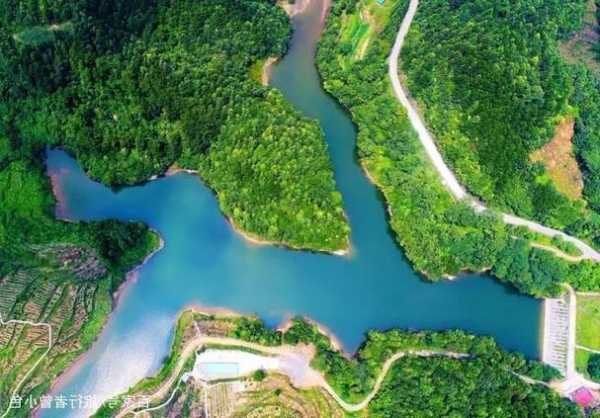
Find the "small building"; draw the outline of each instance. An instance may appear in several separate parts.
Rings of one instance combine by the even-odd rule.
[[[581,387],[575,391],[570,394],[571,400],[576,403],[580,406],[584,408],[588,408],[592,407],[596,405],[598,401],[597,397],[589,388]]]
[[[380,5],[384,5],[385,0],[376,0],[376,2]]]

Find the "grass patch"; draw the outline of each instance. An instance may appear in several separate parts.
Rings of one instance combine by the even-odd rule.
[[[260,60],[256,61],[250,68],[249,72],[250,78],[260,84],[262,84],[262,79],[263,69],[266,62],[265,58]]]
[[[578,296],[577,301],[577,344],[596,350],[600,350],[600,297],[596,296]]]

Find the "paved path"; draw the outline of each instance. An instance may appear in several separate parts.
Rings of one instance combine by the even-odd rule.
[[[13,398],[18,396],[19,391],[24,383],[43,360],[47,356],[53,345],[52,328],[50,324],[46,323],[37,323],[30,321],[14,320],[4,321],[0,313],[0,326],[3,326],[11,324],[25,325],[35,327],[43,327],[47,328],[48,332],[48,348],[43,354],[34,364],[31,368],[23,377],[19,382],[13,391],[9,400]],[[5,418],[10,413],[11,409],[10,406],[0,417],[1,418]]]
[[[151,396],[152,399],[161,399],[167,396],[170,392],[178,377],[181,372],[186,361],[199,348],[206,345],[223,345],[231,347],[239,347],[261,352],[266,354],[275,355],[288,358],[297,358],[303,355],[307,359],[305,363],[309,365],[311,359],[314,354],[314,350],[309,350],[305,347],[299,346],[292,346],[286,345],[274,347],[265,346],[232,338],[203,336],[202,335],[194,338],[185,346],[180,355],[177,363],[172,373]],[[308,387],[319,385],[324,379],[321,374],[311,369],[309,370],[297,370],[291,376],[293,383],[300,387]],[[132,413],[135,409],[148,405],[145,401],[135,402],[129,405],[125,405],[121,412],[116,416],[120,418]]]
[[[593,297],[600,297],[600,292],[584,292],[578,291],[576,296]]]
[[[559,393],[564,397],[568,397],[575,391],[580,388],[585,387],[592,390],[600,390],[600,383],[590,381],[581,375],[576,373],[573,377],[556,382],[552,382],[549,386]]]
[[[406,111],[410,121],[417,135],[433,165],[438,172],[444,185],[457,200],[467,200],[476,212],[481,212],[488,210],[486,206],[467,193],[454,174],[444,161],[431,134],[427,129],[419,114],[409,99],[400,82],[398,67],[399,56],[404,41],[417,10],[419,0],[410,0],[409,8],[402,22],[389,58],[388,72],[395,95]],[[506,224],[518,226],[524,226],[533,231],[549,237],[559,236],[575,245],[582,253],[580,259],[588,259],[600,261],[600,254],[584,242],[563,232],[542,225],[532,221],[509,214],[501,213],[501,217]]]
[[[360,402],[355,404],[351,404],[341,399],[331,386],[323,379],[323,383],[321,387],[332,396],[341,407],[347,412],[357,412],[367,407],[370,402],[376,395],[379,391],[388,372],[395,362],[407,355],[411,355],[423,357],[442,356],[448,357],[456,359],[468,358],[469,354],[444,351],[409,350],[407,351],[397,352],[389,358],[384,364],[382,369],[377,378],[374,386],[370,393]]]
[[[531,242],[530,245],[533,247],[539,248],[553,253],[557,256],[571,262],[577,262],[581,261],[586,258],[582,255],[573,256],[575,255],[568,254],[555,247],[535,242]]]
[[[598,354],[600,354],[600,350],[593,349],[585,346],[579,345],[575,346],[579,349],[593,353]]]
[[[423,357],[441,356],[456,359],[463,359],[471,357],[471,354],[448,351],[416,350],[407,350],[398,352],[387,359],[377,377],[372,390],[363,400],[355,404],[349,403],[342,399],[329,384],[321,373],[309,366],[314,354],[314,349],[307,350],[307,346],[290,346],[286,345],[274,347],[270,347],[225,337],[217,337],[199,336],[189,342],[184,349],[172,374],[149,398],[151,400],[162,399],[169,395],[170,391],[181,371],[186,360],[200,347],[208,344],[247,348],[262,353],[281,356],[292,355],[301,355],[306,356],[303,362],[309,370],[299,373],[295,371],[290,374],[289,368],[283,367],[279,371],[289,376],[294,386],[302,388],[319,387],[325,391],[337,402],[339,406],[347,412],[356,412],[364,409],[378,393],[389,371],[395,362],[408,355]],[[123,417],[129,414],[136,415],[140,413],[164,407],[169,401],[161,403],[158,407],[147,408],[147,401],[127,405],[116,417]],[[539,384],[549,387],[548,383],[535,380],[511,371],[516,376],[528,384]],[[168,399],[172,399],[179,387],[180,381]],[[146,407],[144,411],[133,412],[142,406]],[[297,380],[298,375],[303,376],[303,380]]]

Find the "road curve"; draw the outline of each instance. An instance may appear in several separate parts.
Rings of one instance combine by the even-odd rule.
[[[396,97],[406,111],[409,119],[433,165],[439,174],[444,185],[456,199],[468,201],[476,212],[482,212],[489,209],[471,196],[459,182],[453,172],[446,164],[434,141],[433,137],[426,127],[402,86],[399,77],[398,64],[401,48],[417,10],[419,0],[410,0],[409,8],[402,22],[390,55],[388,65],[389,76]],[[568,235],[561,231],[550,228],[529,220],[505,213],[500,213],[502,220],[507,224],[526,227],[532,231],[550,237],[559,236],[576,246],[581,252],[580,260],[585,259],[600,261],[600,253],[581,240]]]
[[[37,323],[25,320],[12,320],[4,321],[0,312],[0,326],[5,326],[11,324],[16,324],[34,327],[45,327],[48,331],[48,348],[35,362],[31,368],[27,371],[16,386],[11,395],[11,399],[18,396],[20,389],[40,363],[46,358],[53,346],[53,341],[52,326],[48,323]],[[12,409],[9,405],[7,410],[0,417],[0,418],[4,418],[8,416]]]
[[[291,352],[307,352],[298,346],[265,346],[258,344],[227,337],[213,337],[201,335],[189,341],[181,353],[174,369],[170,376],[145,400],[124,405],[116,417],[122,418],[130,414],[136,415],[147,410],[139,411],[135,409],[146,406],[149,400],[161,399],[167,396],[171,391],[175,392],[177,388],[171,389],[182,370],[186,361],[196,350],[205,345],[217,345],[226,346],[230,348],[239,347],[271,355],[285,355]],[[395,353],[387,359],[378,375],[372,390],[361,402],[354,404],[349,403],[343,400],[329,384],[321,372],[311,368],[311,375],[315,378],[305,387],[320,387],[325,391],[347,412],[356,412],[366,408],[379,391],[388,372],[396,361],[408,355],[424,357],[442,356],[455,359],[464,359],[470,357],[470,354],[447,351],[415,350],[406,350]],[[312,350],[311,358],[307,358],[308,365],[315,354]],[[285,369],[279,372],[286,373]]]
[[[370,393],[360,402],[355,404],[351,404],[340,398],[333,388],[323,379],[323,382],[320,386],[347,412],[357,412],[367,407],[371,401],[379,391],[389,370],[395,362],[407,355],[411,355],[419,357],[427,357],[440,356],[458,359],[468,358],[469,354],[444,351],[412,350],[409,350],[396,353],[390,357],[386,361],[383,366]]]
[[[265,346],[250,342],[227,337],[214,337],[203,335],[198,335],[187,343],[179,355],[178,361],[171,374],[150,396],[151,399],[161,399],[165,397],[170,393],[171,389],[182,370],[188,358],[197,350],[203,346],[208,345],[219,345],[223,346],[244,348],[270,355],[284,355],[302,350],[295,346],[284,345],[280,346]],[[115,418],[122,418],[129,414],[135,414],[134,410],[147,405],[146,398],[144,400],[125,405],[121,409]],[[319,374],[322,379],[324,382],[324,378]]]
[[[186,361],[196,350],[205,345],[216,345],[225,346],[229,348],[240,347],[271,355],[285,355],[291,353],[300,353],[309,356],[306,360],[309,365],[315,353],[312,348],[309,355],[305,347],[285,345],[279,346],[265,346],[258,344],[227,337],[214,337],[200,335],[188,342],[180,355],[177,363],[171,375],[161,385],[156,391],[149,396],[148,400],[161,399],[167,396],[171,390],[176,391],[180,384],[175,389],[171,389],[182,370]],[[326,380],[322,373],[310,367],[311,380],[306,384],[293,386],[305,388],[318,387],[324,390],[337,402],[339,406],[347,412],[357,412],[365,409],[380,390],[389,371],[396,362],[405,356],[428,357],[440,356],[458,360],[471,358],[471,354],[458,352],[438,350],[403,350],[391,355],[384,363],[369,394],[361,401],[355,404],[349,403],[341,398]],[[143,406],[147,406],[147,401],[126,404],[116,416],[122,418],[130,414],[136,415],[147,410],[139,411],[134,410]],[[548,384],[511,371],[516,376],[528,384],[538,384],[549,386]],[[287,375],[287,370],[282,369],[278,371]],[[173,396],[171,392],[170,400]],[[163,403],[161,407],[167,404]]]

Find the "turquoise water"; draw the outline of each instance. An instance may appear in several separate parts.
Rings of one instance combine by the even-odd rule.
[[[365,178],[355,158],[355,130],[348,116],[321,88],[313,57],[320,24],[321,0],[314,0],[306,14],[294,19],[295,32],[290,52],[275,69],[272,83],[305,114],[318,120],[323,128],[335,169],[336,178],[352,228],[353,257],[348,258],[248,244],[233,231],[221,214],[213,194],[195,175],[181,174],[125,189],[116,193],[88,179],[73,160],[60,150],[48,153],[48,172],[56,174],[65,199],[64,215],[74,219],[105,219],[140,220],[159,231],[166,243],[165,247],[140,269],[135,282],[128,286],[100,339],[75,370],[71,371],[55,390],[54,395],[92,395],[97,402],[121,392],[141,378],[156,371],[168,350],[173,323],[179,311],[190,304],[227,308],[248,313],[256,313],[272,326],[293,314],[307,315],[330,329],[351,352],[358,347],[368,330],[389,328],[426,329],[462,328],[475,333],[494,336],[505,348],[519,350],[531,357],[538,357],[540,301],[522,296],[484,275],[468,275],[451,282],[432,284],[424,281],[413,271],[395,242],[387,223],[385,208],[380,194]],[[44,417],[84,416],[91,411],[73,410],[42,411]]]

